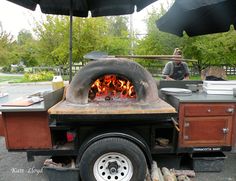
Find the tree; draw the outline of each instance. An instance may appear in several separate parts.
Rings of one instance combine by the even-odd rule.
[[[68,17],[58,16],[48,16],[50,15],[46,16],[46,20],[42,21],[36,22],[36,26],[34,30],[38,39],[38,43],[36,55],[38,62],[40,62],[40,65],[48,66],[57,65],[61,65],[65,64],[68,60],[68,42],[69,38],[68,34],[69,28],[69,21]]]
[[[166,11],[162,5],[161,5],[160,9],[152,9],[152,11],[148,14],[147,21],[147,35],[142,39],[137,42],[137,46],[135,52],[136,54],[141,55],[162,55],[160,54],[168,55],[172,55],[173,53],[174,48],[178,47],[182,48],[183,46],[183,40],[177,36],[162,32],[158,30],[156,26],[156,22]],[[151,64],[164,64],[165,62],[156,61]],[[143,64],[150,64],[150,60],[146,61],[140,62]]]
[[[229,32],[223,33],[219,33],[210,35],[191,37],[184,36],[185,41],[185,45],[184,49],[185,55],[189,58],[196,59],[198,60],[197,64],[195,64],[199,72],[204,69],[208,67],[213,65],[216,66],[228,65],[235,66],[236,52],[236,47],[235,49],[236,41],[236,34],[235,30],[231,29]]]
[[[105,50],[107,52],[112,55],[126,55],[130,53],[131,47],[131,41],[132,41],[129,35],[128,27],[127,26],[128,22],[128,18],[124,16],[117,16],[115,17],[110,17],[106,18],[107,23],[107,27],[108,29],[106,35],[103,40],[104,40],[101,45],[101,49]]]
[[[18,33],[17,40],[18,50],[18,54],[19,62],[23,62],[26,66],[34,66],[38,65],[38,63],[36,59],[36,55],[37,45],[36,41],[34,40],[32,34],[27,30],[22,30]]]
[[[125,35],[123,34],[127,35],[128,29],[127,25],[128,23],[128,18],[124,16],[113,16],[115,17],[110,17],[106,18],[108,25],[108,32],[110,36],[121,37]]]
[[[182,47],[183,45],[181,38],[177,37],[177,36],[162,32],[157,29],[156,24],[156,20],[157,20],[167,11],[163,8],[162,4],[160,10],[156,9],[154,9],[149,13],[147,21],[147,36],[139,42],[139,46],[137,48],[137,53],[140,54],[171,54],[173,53],[173,49],[177,47]]]
[[[123,17],[117,17],[107,18],[103,17],[95,18],[77,18],[79,17],[73,19],[73,37],[72,35],[73,43],[73,62],[78,62],[83,60],[83,56],[88,53],[95,50],[101,51],[105,51],[110,54],[127,54],[129,50],[130,42],[128,38],[127,18]],[[35,29],[36,34],[38,38],[38,53],[37,59],[44,65],[67,65],[69,57],[69,21],[68,17],[58,16],[47,16],[46,21],[37,22],[37,25]]]
[[[15,47],[15,42],[13,40],[13,36],[11,34],[1,30],[3,30],[3,28],[1,28],[0,35],[0,65],[3,66],[10,65],[10,64],[15,62],[16,61],[16,57],[14,49]]]
[[[77,57],[75,61],[82,61],[84,55],[92,51],[96,50],[100,51],[104,51],[105,50],[101,47],[107,34],[107,23],[105,18],[104,17],[100,17],[98,18],[88,18],[86,19],[82,18],[78,18],[75,20],[74,29],[73,43],[74,47],[74,53],[76,57]]]
[[[17,40],[17,44],[20,45],[25,45],[27,42],[32,40],[33,38],[31,33],[30,32],[30,31],[24,29],[22,30],[18,33]]]

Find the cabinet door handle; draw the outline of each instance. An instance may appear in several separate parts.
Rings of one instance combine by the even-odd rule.
[[[211,111],[211,109],[208,109],[207,112],[210,113]]]
[[[223,133],[223,134],[227,134],[229,132],[229,128],[224,128],[222,129]]]
[[[228,108],[226,111],[226,112],[231,113],[235,112],[234,111],[234,108]]]

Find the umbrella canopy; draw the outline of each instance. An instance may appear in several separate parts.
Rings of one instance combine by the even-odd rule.
[[[70,8],[72,3],[72,12],[73,16],[83,17],[87,17],[90,10],[93,17],[102,16],[119,15],[130,14],[134,12],[134,8],[136,5],[138,11],[142,10],[143,8],[152,3],[156,1],[157,0],[7,0],[29,9],[34,10],[35,10],[37,4],[40,5],[41,10],[42,12],[47,14],[64,15],[70,15]]]
[[[207,34],[223,32],[229,31],[231,25],[233,24],[236,29],[236,0],[176,0],[172,6],[165,15],[160,18],[156,23],[156,24],[160,31],[162,31],[177,35],[178,36],[183,36],[183,30],[190,36],[202,35]]]

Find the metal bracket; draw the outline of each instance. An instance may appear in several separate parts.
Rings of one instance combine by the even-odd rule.
[[[189,127],[190,125],[190,123],[189,122],[185,122],[184,125],[184,127]]]
[[[184,136],[184,140],[188,140],[189,138],[189,136],[185,135]]]

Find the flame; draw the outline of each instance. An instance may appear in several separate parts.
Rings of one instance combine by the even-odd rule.
[[[115,98],[136,98],[136,95],[134,87],[131,82],[126,79],[120,77],[113,74],[108,74],[110,75],[105,75],[102,77],[96,80],[91,86],[91,88],[89,92],[89,99],[92,100],[93,100],[100,97],[105,97],[105,100],[109,100]]]

